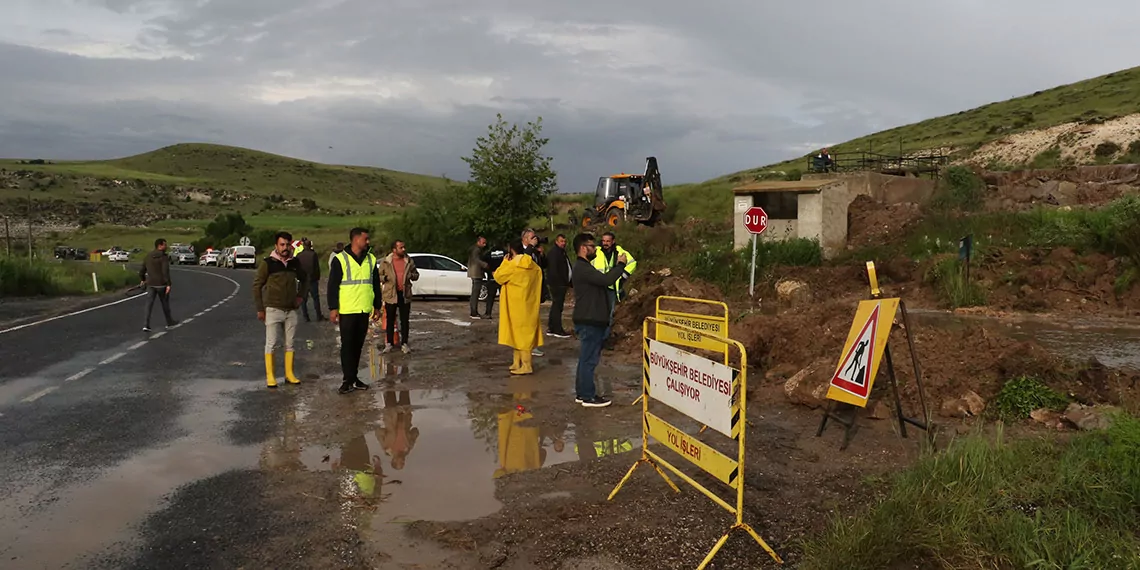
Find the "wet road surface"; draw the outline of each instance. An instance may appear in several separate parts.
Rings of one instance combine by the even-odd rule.
[[[240,464],[249,455],[231,442],[224,430],[232,405],[218,405],[232,393],[255,388],[244,369],[227,365],[238,352],[247,354],[261,342],[260,323],[250,317],[249,272],[176,269],[171,308],[180,324],[167,332],[159,305],[154,310],[151,334],[142,331],[145,296],[0,334],[0,489],[0,568],[78,568],[130,534],[130,527],[156,506],[162,497],[177,486]]]
[[[165,331],[160,306],[153,309],[151,334],[141,331],[145,297],[110,299],[116,304],[0,333],[0,513],[0,568],[476,568],[433,544],[409,538],[402,530],[408,522],[472,520],[501,510],[496,483],[508,474],[628,452],[639,444],[633,412],[619,409],[587,413],[573,403],[571,382],[576,346],[573,340],[549,342],[538,374],[525,380],[506,375],[509,351],[495,345],[497,321],[469,321],[464,303],[417,300],[413,305],[412,355],[374,355],[375,371],[362,359],[362,379],[374,373],[372,390],[340,396],[335,329],[326,323],[300,323],[296,341],[300,386],[284,385],[280,350],[275,361],[281,388],[266,391],[261,358],[265,326],[253,317],[249,271],[177,268],[171,301],[177,328]],[[633,364],[622,369],[629,400],[640,373]],[[616,426],[606,418],[617,411],[631,416],[627,426]]]

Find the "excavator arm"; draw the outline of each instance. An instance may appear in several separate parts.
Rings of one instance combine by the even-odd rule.
[[[643,182],[644,186],[649,188],[651,201],[653,206],[653,210],[660,211],[664,210],[666,206],[664,201],[662,181],[656,157],[647,157],[646,162],[645,172],[643,176]]]

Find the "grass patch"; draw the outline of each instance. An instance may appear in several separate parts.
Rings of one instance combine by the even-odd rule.
[[[975,172],[967,168],[958,166],[948,168],[944,177],[939,180],[937,189],[931,201],[931,205],[937,209],[950,209],[968,211],[975,211],[981,209],[984,204],[985,183]]]
[[[748,285],[751,275],[751,246],[735,251],[729,246],[716,245],[711,247],[704,247],[681,258],[681,266],[691,277],[708,282],[718,287],[726,294],[738,292]],[[779,241],[761,241],[757,242],[756,267],[756,282],[762,281],[769,270],[779,266],[819,266],[822,262],[822,251],[818,240],[799,238]]]
[[[0,296],[43,296],[82,295],[95,293],[91,274],[95,272],[100,292],[130,286],[138,283],[138,273],[119,264],[45,261],[0,257]]]
[[[964,264],[956,257],[946,257],[931,266],[924,276],[925,281],[935,287],[945,304],[952,308],[966,307],[984,305],[986,301],[986,293],[983,287],[974,280],[966,281]]]
[[[1011,422],[1029,418],[1032,411],[1043,408],[1059,411],[1068,405],[1068,400],[1062,395],[1054,391],[1037,378],[1030,376],[1020,376],[1005,383],[993,402],[993,408],[1000,419]]]
[[[824,534],[805,543],[802,568],[811,570],[904,568],[1031,568],[1083,570],[1140,568],[1140,420],[1120,415],[1108,431],[1077,434],[1070,439],[1027,439],[1008,442],[973,436],[955,442],[943,453],[922,458],[916,465],[893,477],[887,495],[858,517],[835,517]]]

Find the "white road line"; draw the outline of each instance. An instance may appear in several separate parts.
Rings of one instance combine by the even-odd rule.
[[[113,362],[117,360],[126,355],[125,351],[114,355],[100,362],[99,365],[105,365]]]
[[[184,320],[175,327],[179,326],[193,322],[194,318],[195,317],[191,317]]]
[[[165,331],[154,334],[154,335],[151,336],[151,340],[159,338],[168,333]]]
[[[141,341],[129,347],[128,350],[129,351],[135,350],[145,345],[149,341]]]
[[[29,396],[21,400],[26,403],[34,402],[36,400],[56,390],[58,388],[54,386],[44,389]]]
[[[194,317],[199,317],[206,313],[204,312],[206,311],[202,311],[200,312],[195,314]]]
[[[2,330],[0,330],[0,334],[3,334],[15,331],[64,318],[81,314],[111,306],[126,302],[137,298],[147,296],[143,293],[116,301],[77,311],[56,316],[38,321],[17,326]]]
[[[79,379],[94,371],[94,368],[87,368],[65,379],[64,382],[71,382]]]

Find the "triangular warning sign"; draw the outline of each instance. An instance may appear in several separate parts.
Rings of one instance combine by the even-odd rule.
[[[880,306],[876,305],[861,329],[859,334],[849,346],[837,369],[830,384],[863,400],[868,398],[872,381],[873,364],[878,360],[874,355],[880,310]]]

